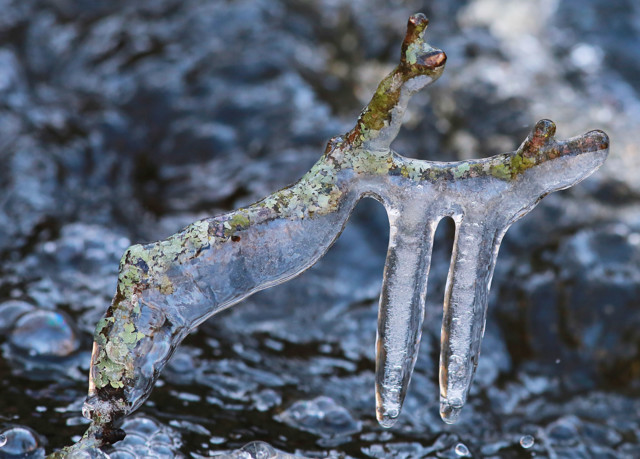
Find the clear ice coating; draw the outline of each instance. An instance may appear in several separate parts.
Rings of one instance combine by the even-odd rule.
[[[440,412],[444,422],[455,422],[465,402],[478,360],[485,323],[489,289],[501,240],[509,226],[532,209],[548,193],[575,185],[602,165],[608,154],[608,139],[605,133],[596,130],[567,140],[555,140],[555,124],[542,119],[516,151],[484,159],[445,163],[404,158],[390,149],[411,96],[442,75],[446,54],[423,41],[428,20],[420,13],[409,19],[399,65],[383,80],[351,131],[330,141],[320,160],[297,182],[245,208],[196,222],[163,241],[129,247],[121,261],[117,292],[105,316],[97,323],[91,363],[89,393],[83,412],[93,422],[80,444],[93,447],[116,441],[124,435],[113,424],[140,406],[147,399],[160,372],[184,337],[209,317],[254,293],[297,276],[322,257],[342,231],[355,205],[364,197],[373,197],[386,207],[390,225],[390,237],[380,301],[376,350],[376,416],[383,426],[390,427],[399,416],[417,356],[425,310],[425,299],[435,227],[443,217],[452,217],[457,227],[444,304],[440,365]]]

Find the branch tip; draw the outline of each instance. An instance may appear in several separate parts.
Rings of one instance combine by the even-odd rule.
[[[418,74],[430,73],[443,66],[446,61],[446,56],[444,52],[439,49],[432,47],[424,41],[424,33],[429,23],[429,21],[423,13],[416,13],[410,17],[408,21],[406,34],[401,47],[401,66],[406,77],[412,77]]]
[[[603,150],[609,148],[610,142],[608,135],[604,131],[600,130],[593,130],[586,133],[585,136],[589,138],[593,143],[597,150]]]
[[[533,137],[548,138],[553,138],[556,132],[556,126],[554,122],[548,119],[543,119],[538,121],[535,126],[533,132]]]
[[[409,18],[407,25],[407,29],[404,41],[406,45],[419,39],[426,29],[429,23],[428,18],[422,13],[416,13]]]

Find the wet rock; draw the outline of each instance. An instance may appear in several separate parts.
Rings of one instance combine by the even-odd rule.
[[[374,444],[370,446],[362,448],[362,453],[368,457],[381,458],[387,458],[408,459],[416,457],[464,457],[464,454],[456,454],[456,448],[464,453],[465,446],[458,448],[456,447],[461,444],[456,436],[445,434],[439,436],[430,444],[424,444],[417,442],[388,442],[385,444]]]
[[[573,416],[569,416],[560,419],[547,426],[546,433],[551,444],[559,446],[574,446],[578,439],[578,427],[580,423],[579,419]]]
[[[180,429],[180,430],[195,433],[197,434],[211,437],[211,432],[201,425],[187,421],[172,420],[169,423],[170,426]]]
[[[634,385],[638,375],[633,363],[638,357],[636,344],[640,342],[635,311],[636,299],[640,294],[640,247],[636,241],[639,232],[623,224],[598,226],[594,228],[580,231],[560,242],[557,253],[543,252],[537,272],[524,274],[524,278],[504,288],[505,293],[519,298],[520,309],[503,310],[515,326],[526,331],[525,338],[530,350],[539,361],[546,363],[549,370],[556,374],[560,372],[579,387],[591,386],[597,379],[613,386]]]
[[[251,396],[252,397],[253,404],[256,410],[261,411],[266,411],[278,406],[282,403],[281,395],[273,390],[269,389],[266,389]]]
[[[0,173],[0,183],[4,183],[4,193],[5,199],[0,209],[0,250],[5,251],[27,244],[28,238],[38,234],[39,225],[45,225],[50,216],[55,213],[55,165],[52,159],[45,154],[37,143],[32,139],[21,137],[13,142],[10,150],[16,153],[4,155],[4,162],[5,166]]]
[[[103,309],[115,290],[118,263],[124,251],[130,244],[130,240],[121,233],[99,225],[79,223],[72,223],[59,229],[59,237],[39,244],[33,254],[28,255],[18,266],[18,273],[21,277],[32,281],[27,293],[45,308],[53,303],[68,303],[74,311],[83,311],[90,309]]]
[[[580,232],[560,246],[555,263],[561,267],[560,280],[566,287],[560,290],[561,300],[565,306],[562,312],[566,324],[565,332],[583,360],[589,360],[608,376],[614,378],[613,384],[623,384],[640,376],[638,372],[628,372],[624,369],[639,358],[638,351],[634,349],[640,341],[639,322],[633,318],[640,292],[640,229],[634,230],[623,225],[614,225]]]

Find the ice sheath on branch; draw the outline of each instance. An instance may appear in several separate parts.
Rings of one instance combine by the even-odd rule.
[[[364,197],[373,197],[386,207],[390,225],[390,238],[380,301],[376,353],[376,414],[382,426],[391,426],[399,415],[417,356],[424,317],[427,282],[434,231],[439,221],[448,215],[456,222],[456,235],[445,295],[440,364],[441,416],[447,422],[454,422],[465,402],[477,363],[484,329],[489,289],[500,242],[509,226],[532,209],[548,193],[575,185],[602,165],[608,154],[608,139],[605,133],[596,130],[568,140],[555,140],[555,125],[547,119],[539,122],[518,150],[484,159],[445,163],[404,158],[390,149],[411,95],[437,79],[444,70],[446,54],[423,41],[428,20],[418,13],[409,19],[399,65],[383,80],[351,131],[330,141],[320,160],[297,182],[243,209],[193,223],[182,231],[160,242],[130,247],[122,258],[116,296],[97,326],[91,364],[89,394],[83,412],[93,423],[82,441],[95,447],[122,438],[114,423],[140,406],[147,399],[160,372],[184,337],[207,318],[254,293],[297,276],[321,258],[342,231],[355,205]]]

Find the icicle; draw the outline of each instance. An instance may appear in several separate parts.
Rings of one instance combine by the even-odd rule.
[[[385,267],[379,310],[376,352],[376,400],[378,421],[385,427],[391,427],[400,413],[416,360],[420,343],[425,307],[425,299],[435,225],[428,221],[428,216],[419,205],[417,209],[403,208],[401,212],[389,212],[391,228],[389,246]]]
[[[604,133],[596,131],[564,141],[555,141],[555,124],[548,120],[541,120],[518,150],[508,158],[498,156],[484,161],[488,169],[500,170],[495,160],[500,160],[511,180],[500,183],[486,183],[480,178],[471,178],[464,184],[469,193],[460,193],[456,199],[463,212],[455,217],[457,228],[445,296],[441,340],[440,369],[440,411],[442,419],[449,424],[456,421],[465,402],[478,362],[486,318],[489,291],[501,241],[509,226],[530,211],[547,194],[573,185],[587,177],[603,163],[608,153],[608,139]]]
[[[462,223],[458,222],[451,263],[446,288],[441,339],[440,369],[441,417],[447,423],[455,422],[465,401],[478,362],[481,341],[484,331],[490,285],[499,247],[505,229],[492,227],[491,222],[473,221],[463,218]]]

